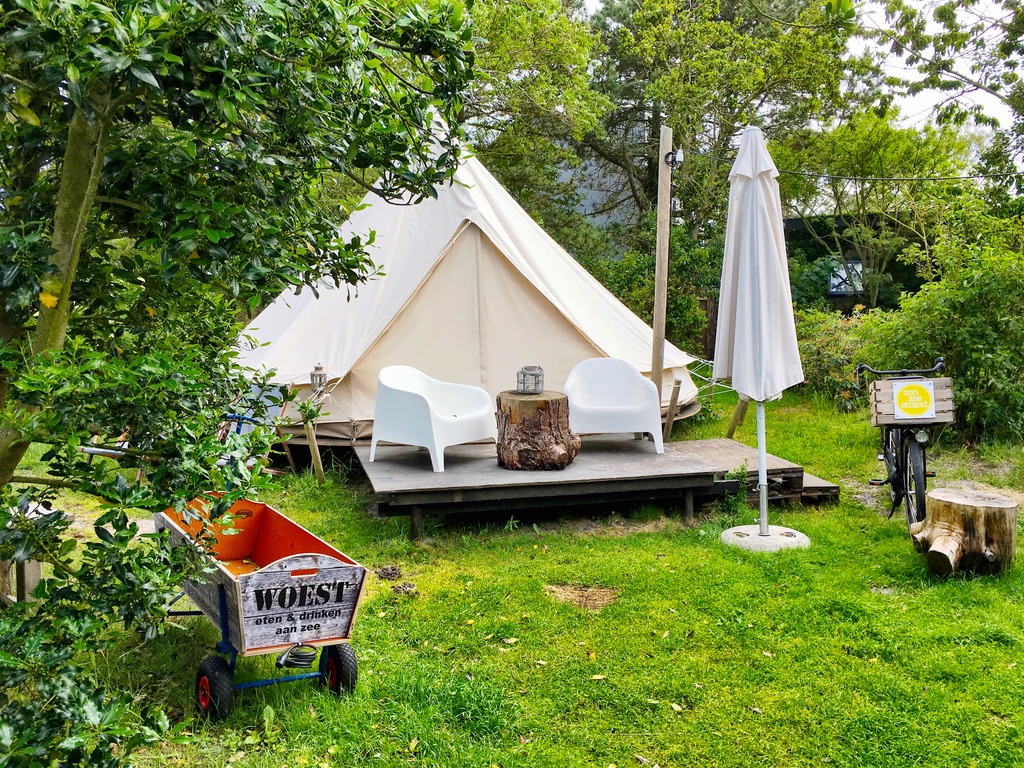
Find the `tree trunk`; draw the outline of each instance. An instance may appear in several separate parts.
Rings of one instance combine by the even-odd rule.
[[[105,116],[106,96],[98,100],[104,108],[90,121],[78,110],[73,117],[69,129],[55,213],[52,239],[53,255],[51,260],[58,270],[51,279],[58,281],[60,285],[57,304],[53,307],[41,306],[37,326],[32,339],[32,351],[37,354],[47,349],[59,349],[63,345],[70,312],[70,294],[80,256],[82,241],[98,187],[100,172],[105,154],[107,124]]]
[[[80,256],[82,241],[98,186],[100,171],[105,153],[108,122],[106,115],[108,98],[105,93],[95,100],[97,114],[90,123],[81,111],[76,111],[69,128],[67,145],[61,168],[61,179],[57,199],[51,244],[54,252],[51,259],[57,272],[49,278],[60,283],[56,305],[52,308],[40,304],[36,328],[31,339],[31,353],[36,354],[63,346],[70,313],[70,294]],[[16,429],[0,429],[0,484],[9,482],[29,445]],[[5,374],[4,389],[5,398],[8,383]]]
[[[497,396],[497,418],[498,428],[497,453],[499,466],[510,469],[539,470],[563,469],[570,464],[581,448],[581,438],[569,430],[568,413],[568,399],[564,394],[552,392],[530,395],[506,390]]]
[[[935,575],[946,576],[958,571],[988,574],[998,573],[1012,566],[1015,554],[1017,504],[1010,499],[997,494],[975,490],[935,489],[927,494],[926,519],[911,526],[911,536],[916,549],[925,555],[930,569]]]

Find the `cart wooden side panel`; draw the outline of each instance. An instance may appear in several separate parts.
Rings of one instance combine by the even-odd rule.
[[[187,580],[182,585],[185,593],[196,606],[219,630],[221,626],[219,599],[219,588],[223,587],[226,599],[226,613],[229,641],[235,648],[241,649],[243,639],[240,606],[239,586],[234,574],[219,561],[210,557],[209,562],[213,569],[203,582]],[[157,531],[168,530],[170,546],[197,546],[195,540],[181,529],[178,524],[163,513],[155,513],[154,518]]]
[[[302,554],[285,558],[239,578],[243,640],[239,647],[247,654],[276,652],[294,644],[325,645],[345,641],[350,637],[365,580],[365,567],[344,563],[336,558],[320,554]]]

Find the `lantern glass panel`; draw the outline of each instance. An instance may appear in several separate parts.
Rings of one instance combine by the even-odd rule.
[[[540,366],[524,366],[517,374],[517,392],[521,394],[540,394],[543,390],[544,372]]]
[[[317,365],[311,373],[310,376],[310,381],[311,387],[315,395],[322,393],[326,386],[327,382],[327,375],[322,366]]]

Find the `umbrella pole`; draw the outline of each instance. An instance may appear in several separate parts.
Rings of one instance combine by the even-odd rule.
[[[756,401],[758,460],[759,515],[759,536],[769,536],[768,509],[767,462],[765,421],[764,401]]]

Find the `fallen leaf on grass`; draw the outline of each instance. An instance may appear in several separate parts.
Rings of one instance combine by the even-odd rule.
[[[766,650],[762,652],[763,656],[770,658],[774,658],[775,654],[767,650]]]
[[[670,633],[669,631],[665,631],[662,635],[662,639],[664,639],[668,637]]]
[[[606,679],[606,675],[593,675],[592,678],[594,680],[602,680]]]
[[[674,702],[671,705],[672,709],[677,712],[681,712],[685,709],[680,705]]]
[[[419,742],[419,738],[413,738],[410,742],[408,749],[409,752],[415,752],[417,746]]]
[[[535,665],[542,667],[547,665],[547,662],[543,660],[535,660]]]
[[[465,624],[469,626],[474,624],[476,622],[472,619],[470,619],[466,621]]]
[[[518,638],[513,637],[511,638],[507,638],[503,640],[503,642],[510,645],[514,644],[518,642]]]
[[[596,660],[596,653],[592,651],[588,653],[588,657],[591,661]]]
[[[757,714],[762,715],[764,714],[762,710],[760,708],[756,707],[750,707],[751,711]]]

